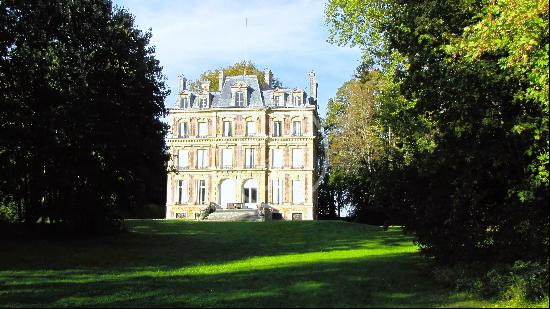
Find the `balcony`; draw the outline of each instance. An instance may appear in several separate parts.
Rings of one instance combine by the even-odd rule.
[[[303,169],[304,167],[304,165],[302,164],[293,164],[292,167],[294,169]]]
[[[198,138],[205,138],[209,136],[205,134],[203,135],[198,134],[197,137]]]
[[[208,169],[208,166],[204,165],[200,166],[198,164],[197,169]]]
[[[223,169],[232,169],[233,167],[233,165],[221,165],[220,168]]]
[[[244,168],[248,169],[252,169],[257,167],[256,166],[255,164],[246,164],[245,163]]]
[[[180,170],[188,170],[189,168],[188,164],[187,166],[177,166],[177,169]]]

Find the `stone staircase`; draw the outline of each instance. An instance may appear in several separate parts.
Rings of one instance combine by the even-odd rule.
[[[217,209],[211,213],[206,216],[205,221],[264,221],[263,217],[260,216],[258,209]]]

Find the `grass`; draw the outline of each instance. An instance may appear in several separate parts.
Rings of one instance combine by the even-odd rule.
[[[13,307],[61,307],[68,306],[135,307],[168,306],[191,307],[448,307],[471,307],[494,306],[499,304],[479,299],[465,293],[456,293],[431,281],[426,275],[428,265],[419,255],[410,237],[403,235],[397,227],[384,231],[376,227],[340,222],[273,222],[265,223],[243,222],[216,223],[198,222],[132,220],[128,222],[130,233],[114,236],[80,240],[73,239],[55,240],[44,238],[20,241],[4,241],[0,255],[0,306]]]

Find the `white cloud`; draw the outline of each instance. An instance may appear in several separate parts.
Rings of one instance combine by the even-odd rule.
[[[245,58],[245,55],[260,68],[269,67],[286,86],[308,88],[307,72],[312,69],[317,72],[319,83],[319,99],[322,114],[329,97],[334,96],[335,91],[342,83],[351,78],[360,56],[359,50],[334,46],[326,43],[327,31],[324,22],[324,2],[312,0],[283,1],[145,1],[119,0],[114,3],[127,8],[136,18],[136,22],[141,29],[152,28],[153,37],[152,42],[156,47],[156,54],[162,65],[170,87],[175,90],[178,75],[184,73],[189,79],[196,79],[203,71],[232,64]],[[173,93],[167,100],[166,105],[171,106],[175,98]],[[245,18],[248,18],[248,26],[245,30]]]

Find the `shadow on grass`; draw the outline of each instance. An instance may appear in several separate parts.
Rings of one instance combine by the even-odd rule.
[[[191,223],[152,221],[136,221],[129,223],[132,233],[80,243],[41,241],[6,244],[11,251],[0,257],[0,306],[107,306],[254,307],[350,307],[443,306],[466,300],[457,295],[451,297],[449,291],[436,286],[423,276],[425,263],[416,253],[410,238],[404,236],[396,229],[385,232],[378,228],[344,223],[303,222],[253,223]]]

